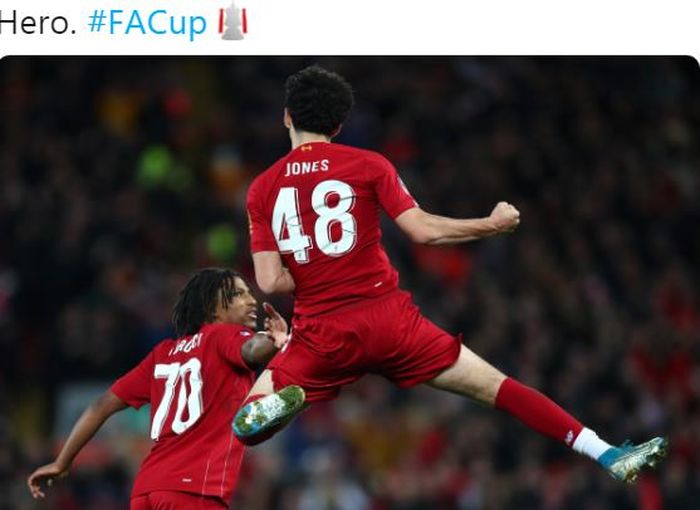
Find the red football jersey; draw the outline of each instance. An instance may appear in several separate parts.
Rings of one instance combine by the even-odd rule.
[[[256,178],[249,188],[247,199],[252,252],[279,251],[295,282],[295,313],[308,316],[326,312],[368,298],[380,296],[398,287],[398,274],[391,265],[381,243],[379,220],[380,207],[392,218],[417,205],[400,179],[393,165],[378,153],[333,143],[316,142],[302,145],[293,150]]]
[[[160,343],[133,369],[115,382],[111,388],[112,392],[129,405],[137,409],[147,403],[151,404],[151,437],[155,442],[135,479],[132,497],[158,490],[174,490],[219,497],[228,502],[235,486],[245,448],[235,437],[231,428],[231,421],[254,382],[255,372],[248,368],[242,357],[241,346],[255,334],[249,328],[231,324],[210,324],[203,327],[197,334],[176,340],[166,340]]]

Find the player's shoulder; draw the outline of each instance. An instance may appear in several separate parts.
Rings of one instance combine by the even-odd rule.
[[[256,176],[254,178],[251,183],[250,188],[257,187],[264,184],[265,182],[275,178],[279,173],[280,169],[284,166],[285,162],[289,157],[290,153],[280,157],[280,158]]]
[[[168,338],[161,341],[152,348],[151,353],[156,360],[160,360],[167,356],[177,344],[178,339]]]
[[[208,324],[202,327],[201,331],[205,336],[220,337],[230,337],[234,336],[251,337],[255,334],[251,329],[243,325],[227,323],[211,323],[213,324]]]
[[[393,167],[393,165],[386,156],[374,150],[362,148],[346,146],[341,146],[346,150],[353,153],[355,157],[364,159],[363,160],[367,163],[370,168],[380,168]]]
[[[356,157],[364,158],[371,161],[388,161],[382,154],[373,150],[336,143],[331,144],[332,150],[337,154],[344,154]]]
[[[247,201],[264,199],[272,184],[271,177],[276,165],[273,165],[257,175],[253,178],[248,187],[247,194]]]
[[[382,154],[374,150],[362,148],[335,143],[330,144],[333,148],[333,154],[341,159],[352,160],[363,168],[364,175],[371,179],[379,177],[394,168],[390,161]]]

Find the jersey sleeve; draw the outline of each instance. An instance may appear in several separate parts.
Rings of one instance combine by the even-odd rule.
[[[252,253],[264,251],[277,251],[278,247],[271,229],[271,222],[264,210],[264,206],[260,189],[260,180],[256,179],[251,185],[247,194],[246,206],[249,224],[250,246]]]
[[[380,204],[387,214],[393,219],[400,215],[401,213],[418,205],[399,176],[394,166],[384,157],[377,155],[369,161],[370,173],[374,178],[375,187],[375,191]]]
[[[229,324],[221,324],[217,326],[216,337],[218,353],[227,363],[234,367],[247,369],[249,368],[242,356],[242,348],[245,343],[253,337],[254,332],[248,328]]]
[[[152,350],[137,366],[113,383],[111,390],[117,397],[130,406],[137,409],[150,402],[150,394],[151,380],[153,376],[155,355]]]

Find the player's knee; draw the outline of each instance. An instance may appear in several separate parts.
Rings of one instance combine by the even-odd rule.
[[[432,386],[465,396],[487,406],[493,406],[499,389],[506,376],[497,369],[463,346],[457,363],[430,382]]]

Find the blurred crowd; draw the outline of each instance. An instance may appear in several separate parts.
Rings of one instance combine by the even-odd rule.
[[[426,387],[401,392],[380,378],[368,377],[345,389],[337,401],[312,407],[273,441],[248,451],[232,508],[244,510],[531,510],[691,510],[700,502],[700,78],[697,62],[689,58],[489,58],[443,57],[377,58],[228,57],[224,58],[9,58],[0,63],[0,426],[0,509],[53,508],[63,510],[126,508],[132,477],[149,442],[131,433],[104,438],[43,503],[33,503],[23,482],[34,467],[50,460],[64,433],[56,426],[61,389],[87,380],[106,386],[142,358],[156,342],[171,334],[170,313],[176,293],[194,268],[230,264],[251,277],[244,199],[249,180],[290,149],[282,121],[284,77],[314,61],[344,75],[354,86],[357,104],[337,141],[379,151],[392,160],[423,209],[461,217],[485,216],[499,199],[519,207],[523,222],[515,234],[446,250],[412,245],[386,220],[383,240],[407,288],[429,318],[450,332],[463,333],[465,344],[507,373],[543,391],[611,443],[669,434],[673,450],[663,468],[631,487],[614,482],[593,463],[532,432],[505,415]],[[274,302],[290,317],[292,301],[278,297]]]

